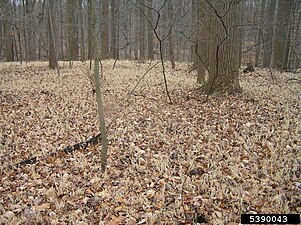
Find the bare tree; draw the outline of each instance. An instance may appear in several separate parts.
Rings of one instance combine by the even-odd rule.
[[[94,62],[94,72],[95,88],[97,105],[98,109],[99,127],[101,134],[102,145],[101,156],[101,163],[102,171],[105,171],[107,163],[107,162],[108,141],[105,123],[104,113],[104,109],[101,92],[100,75],[99,67],[100,61],[100,54],[98,44],[98,39],[97,38],[93,38],[93,45],[95,49]],[[92,21],[95,16],[95,0],[91,0],[90,5],[91,9],[90,14],[91,12]],[[97,37],[98,33],[95,28],[95,25],[94,28],[93,32],[95,37]]]

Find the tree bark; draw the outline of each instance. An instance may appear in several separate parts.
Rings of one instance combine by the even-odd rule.
[[[210,4],[211,27],[211,35],[212,45],[210,49],[209,70],[209,77],[205,84],[201,87],[206,94],[211,94],[217,92],[226,93],[230,93],[230,94],[241,91],[239,80],[239,53],[240,34],[239,30],[240,18],[241,13],[240,12],[241,7],[240,5],[240,1],[233,1],[229,0],[219,1],[215,0],[210,2],[206,0],[207,4]]]
[[[35,1],[26,0],[26,17],[25,17],[27,22],[26,26],[28,41],[28,48],[27,46],[28,54],[28,60],[31,61],[32,61],[36,59],[35,46],[35,40],[33,32],[33,25],[35,21],[34,20],[33,12],[35,4],[36,1]]]
[[[76,60],[77,60],[78,54],[78,36],[76,23],[75,12],[77,8],[77,0],[67,0],[67,6],[68,26],[68,47],[69,57],[70,67],[71,65],[71,61]]]
[[[195,57],[196,63],[195,65],[197,69],[197,83],[202,84],[204,84],[206,80],[205,79],[206,70],[208,59],[208,40],[209,42],[207,34],[208,36],[209,30],[210,32],[208,25],[208,17],[206,11],[207,13],[208,8],[206,3],[205,0],[198,0],[197,9],[197,23],[198,31],[197,44],[195,47]]]
[[[298,0],[295,0],[295,6],[294,4],[292,23],[292,28],[291,33],[292,31],[291,38],[290,53],[289,57],[288,68],[289,70],[293,70],[296,74],[299,64],[299,60],[300,48],[298,52],[298,42],[300,42],[300,40],[298,41],[299,34],[300,30],[301,18],[301,7],[300,3],[298,6]]]
[[[100,78],[99,65],[100,61],[100,57],[98,44],[98,40],[99,39],[95,38],[93,40],[93,44],[96,49],[94,57],[94,76],[95,84],[96,98],[98,110],[99,126],[99,127],[101,134],[102,145],[101,156],[101,165],[102,171],[105,171],[107,163],[108,143],[107,133],[106,130],[104,113],[104,109],[101,92]],[[95,4],[95,0],[91,0],[91,4],[94,9]],[[96,37],[97,33],[94,26],[94,28],[93,32]],[[95,15],[94,16],[95,10],[91,11],[92,15],[90,16],[94,17]]]
[[[3,25],[4,43],[4,51],[5,61],[9,62],[14,61],[14,51],[13,47],[14,43],[13,42],[12,29],[12,25],[10,20],[11,16],[11,4],[9,0],[1,0],[1,6],[5,7],[7,9],[5,12],[5,16],[3,20]]]
[[[93,13],[95,9],[95,6],[93,2],[96,2],[92,0],[88,0],[88,8],[87,6],[88,14],[88,59],[91,60],[93,59],[94,55],[93,41],[94,37],[95,17],[94,13]],[[97,38],[96,36],[95,38]]]
[[[271,63],[272,52],[273,48],[273,40],[274,28],[273,30],[274,24],[273,26],[274,21],[276,5],[276,1],[274,0],[269,0],[268,4],[267,13],[267,20],[266,18],[267,23],[265,24],[264,37],[264,41],[263,48],[264,52],[263,57],[263,68],[265,68],[270,67]]]
[[[288,39],[289,33],[290,15],[294,1],[292,0],[280,0],[279,3],[277,13],[277,23],[275,31],[276,37],[275,36],[274,47],[274,66],[275,66],[282,69],[286,69],[285,60],[286,49],[285,47],[290,45],[288,45],[289,37]]]
[[[241,66],[243,61],[242,62],[243,56],[243,51],[244,43],[245,31],[243,26],[240,26],[240,36],[239,53],[240,57],[239,58],[239,67]],[[247,7],[245,6],[246,2],[242,1],[241,5],[240,14],[241,12],[240,19],[240,24],[244,24],[245,8]]]
[[[255,43],[256,44],[255,51],[255,62],[254,64],[256,68],[259,64],[260,57],[260,53],[262,45],[261,43],[263,39],[262,40],[263,34],[263,30],[264,20],[265,4],[265,0],[261,0],[261,2],[255,1],[255,6],[254,19],[254,23],[257,24],[258,22],[258,27],[256,32]],[[260,15],[259,13],[260,10]]]
[[[108,29],[109,17],[109,0],[103,0],[101,1],[102,5],[102,9],[101,18],[102,18],[101,23],[101,59],[108,59],[109,57],[109,33]]]
[[[147,23],[147,39],[148,43],[147,48],[147,57],[149,60],[153,60],[154,58],[154,36],[152,24],[153,24],[153,14],[152,10],[148,8],[146,13],[147,15],[148,22]],[[147,2],[149,7],[153,7],[153,0],[146,0],[149,2]]]
[[[139,59],[142,61],[146,60],[145,59],[145,27],[145,19],[143,11],[142,6],[139,12]],[[145,0],[139,0],[143,5],[145,2]]]
[[[171,32],[168,35],[168,46],[169,52],[168,50],[169,57],[170,63],[171,61],[172,69],[175,69],[175,59],[174,54],[173,37],[173,22],[174,16],[172,4],[172,0],[167,0],[167,4],[168,20],[168,30]]]
[[[111,55],[111,58],[116,59],[117,59],[117,25],[117,12],[116,0],[111,0],[111,43],[110,51]],[[117,4],[119,4],[118,2]]]
[[[84,27],[84,17],[83,8],[83,4],[82,0],[79,0],[79,19],[80,35],[80,52],[81,60],[84,61],[86,60],[85,42]]]
[[[55,40],[54,36],[53,23],[53,2],[52,0],[48,0],[48,24],[49,42],[49,67],[55,69],[53,68],[58,68],[58,63],[56,53]]]

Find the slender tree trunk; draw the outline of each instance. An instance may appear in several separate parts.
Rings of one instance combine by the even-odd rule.
[[[35,46],[35,41],[33,32],[34,22],[33,12],[35,4],[36,1],[28,0],[26,0],[26,13],[25,17],[27,22],[26,23],[26,28],[28,40],[28,48],[27,46],[28,54],[28,60],[31,61],[35,60],[36,59]]]
[[[295,17],[291,40],[291,46],[290,48],[291,50],[289,58],[289,68],[294,70],[294,73],[296,73],[299,66],[299,62],[300,58],[299,53],[300,55],[300,48],[298,52],[298,45],[300,46],[301,41],[297,39],[300,36],[299,31],[300,33],[301,15],[301,6],[299,5],[298,4],[298,0],[295,0],[294,17]]]
[[[134,51],[134,59],[137,60],[139,59],[139,45],[140,33],[139,35],[140,29],[140,14],[139,9],[136,9],[136,12],[134,16],[132,14],[131,23],[135,25],[134,26],[133,28],[134,32],[132,32],[134,35],[134,47],[133,45]],[[139,5],[139,0],[136,0],[136,4]]]
[[[262,43],[261,45],[263,34],[262,35],[263,30],[264,18],[265,4],[265,0],[261,0],[261,2],[257,1],[255,1],[255,6],[254,19],[254,23],[257,24],[258,24],[258,30],[256,31],[255,44],[256,44],[255,51],[255,62],[254,64],[256,68],[259,64],[260,54]]]
[[[52,0],[48,0],[48,24],[49,42],[49,67],[55,69],[53,68],[58,68],[58,63],[56,53],[55,40],[54,36],[53,21],[53,11],[54,5],[53,7],[53,2]]]
[[[78,34],[77,34],[75,13],[77,4],[76,5],[77,1],[75,0],[67,0],[67,11],[68,23],[67,28],[68,26],[68,48],[69,62],[71,67],[71,61],[76,60],[78,56]]]
[[[83,8],[83,4],[82,0],[79,0],[79,19],[80,35],[80,52],[81,60],[84,61],[86,60],[85,42],[84,33],[84,19]]]
[[[294,1],[292,0],[281,0],[278,7],[277,14],[277,23],[275,33],[276,35],[274,43],[274,66],[279,67],[277,68],[285,69],[286,65],[285,64],[285,51],[286,51],[285,47],[288,46],[288,42],[287,44],[289,33],[288,35],[289,30],[290,16],[292,8]]]
[[[95,17],[92,12],[94,10],[93,7],[93,0],[88,0],[88,59],[91,60],[92,60],[94,56],[93,39],[93,38],[95,34],[93,33],[95,24]]]
[[[3,25],[2,19],[0,16],[0,61],[2,57],[3,42],[3,28],[2,23]],[[0,1],[0,5],[1,7],[1,3]]]
[[[117,21],[116,0],[111,0],[111,43],[110,51],[111,55],[111,58],[116,59],[117,59],[117,48],[116,50],[117,42]],[[118,5],[118,2],[117,3]]]
[[[5,61],[10,62],[10,61],[14,61],[14,52],[13,45],[14,47],[12,32],[12,25],[10,20],[11,16],[11,4],[9,0],[1,0],[2,5],[7,9],[5,12],[5,16],[3,20],[3,24],[4,42],[4,51]]]
[[[99,57],[96,56],[94,62],[94,76],[96,88],[95,87],[96,93],[96,97],[98,109],[99,124],[100,128],[102,142],[101,157],[101,163],[102,171],[105,171],[107,163],[108,145],[108,141],[106,129],[104,114],[104,109],[101,92],[100,83],[99,63]],[[98,51],[95,55],[99,55]],[[93,39],[96,41],[97,39],[98,38]]]
[[[244,55],[243,54],[244,41],[245,31],[243,26],[240,26],[240,36],[239,53],[240,57],[239,58],[239,66],[243,65],[242,64],[242,60]],[[240,10],[241,16],[240,14],[241,19],[240,20],[240,24],[244,24],[245,8],[245,4],[247,4],[243,1],[241,4],[241,8]]]
[[[131,10],[130,12],[128,7],[127,5],[126,10],[129,13],[124,14],[120,13],[121,17],[124,18],[124,24],[121,20],[121,24],[123,24],[124,30],[126,37],[129,37],[131,32],[130,33],[131,29]],[[130,59],[130,50],[131,46],[129,45],[124,49],[125,59]]]
[[[192,33],[191,38],[192,40],[196,40],[196,42],[198,41],[199,33],[199,28],[198,19],[199,13],[200,7],[199,9],[200,4],[200,0],[192,0],[191,19],[191,28],[192,28],[190,32]],[[198,48],[198,44],[194,43],[192,43],[190,49],[191,60],[193,63],[193,67],[197,67],[198,63],[198,57],[196,53],[196,48]],[[197,35],[192,34],[195,32]]]
[[[65,58],[64,49],[64,38],[65,40],[64,33],[64,24],[63,20],[64,22],[63,7],[63,0],[60,0],[60,37],[61,35],[60,42],[60,59],[64,59]]]
[[[101,156],[101,163],[102,171],[105,171],[107,163],[108,143],[107,133],[105,124],[104,109],[101,92],[100,75],[99,69],[100,59],[99,47],[98,42],[98,38],[93,38],[93,45],[96,49],[94,57],[94,76],[95,84],[96,98],[98,110],[99,126],[99,127],[101,134],[102,145]],[[91,0],[91,10],[90,12],[92,17],[95,17],[95,0]],[[97,33],[95,27],[94,28],[93,32],[95,37],[97,36]]]
[[[146,60],[145,59],[145,27],[145,17],[143,12],[142,9],[140,9],[139,14],[139,59],[142,61]],[[145,0],[138,0],[143,4],[145,4]]]
[[[154,40],[153,25],[153,13],[151,9],[147,8],[147,12],[146,13],[148,21],[147,24],[147,39],[148,43],[147,48],[147,57],[149,60],[153,60],[154,58]],[[149,7],[153,7],[153,0],[147,0],[148,6]]]
[[[197,69],[197,83],[204,84],[206,80],[205,81],[206,68],[208,60],[208,47],[209,43],[208,36],[207,36],[210,30],[207,28],[209,28],[208,23],[208,17],[206,12],[208,11],[207,3],[203,0],[198,0],[197,11],[197,23],[198,31],[197,46],[195,46],[195,50],[196,63],[195,65]]]
[[[265,68],[270,67],[271,63],[272,52],[273,48],[273,40],[274,28],[273,30],[274,24],[273,26],[274,21],[276,5],[276,1],[274,0],[269,0],[268,4],[267,13],[267,21],[265,25],[264,36],[264,42],[263,47],[264,51],[263,58],[263,67]]]
[[[108,59],[109,57],[109,33],[108,29],[109,21],[109,0],[103,0],[101,1],[102,5],[102,9],[101,18],[102,18],[101,23],[101,59]]]
[[[115,51],[116,51],[115,55],[115,59],[120,59],[120,53],[119,49],[120,43],[119,44],[120,38],[120,31],[119,33],[117,28],[120,27],[120,8],[119,4],[116,4],[116,38]]]
[[[26,20],[27,22],[26,15],[26,4],[25,0],[22,0],[22,9],[23,15],[22,15],[24,19],[23,21],[22,19],[22,28],[23,32],[24,46],[25,61],[28,62],[29,60],[29,52],[27,39],[26,26],[27,28]]]
[[[168,46],[169,52],[168,50],[169,55],[169,59],[171,63],[172,67],[172,69],[175,69],[175,59],[174,54],[173,37],[173,22],[174,16],[172,4],[172,0],[167,0],[167,4],[168,20],[168,28],[170,31],[169,35],[168,36]]]

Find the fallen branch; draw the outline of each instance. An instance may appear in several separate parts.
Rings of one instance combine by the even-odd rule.
[[[68,146],[61,150],[59,151],[66,153],[71,153],[77,150],[81,149],[85,149],[89,146],[94,146],[100,143],[101,139],[101,133],[100,133],[95,136],[91,138],[84,142],[77,143],[71,146]],[[28,165],[32,165],[35,164],[40,161],[37,157],[32,157],[21,161],[20,162],[15,164],[15,167],[18,168]],[[47,156],[52,156],[52,157],[57,155],[57,152],[51,152],[47,154],[49,155]],[[10,166],[8,167],[12,168],[12,166]],[[43,159],[45,159],[44,157]]]
[[[301,80],[300,80],[296,78],[290,78],[286,80],[286,82],[293,81],[300,82],[301,84]]]

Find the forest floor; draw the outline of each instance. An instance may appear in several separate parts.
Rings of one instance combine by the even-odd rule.
[[[103,65],[104,79],[102,87],[109,143],[108,166],[106,172],[101,172],[100,146],[91,146],[69,154],[61,153],[51,157],[48,152],[58,152],[67,146],[86,140],[99,133],[96,102],[89,79],[89,63],[75,63],[72,68],[62,62],[59,76],[56,70],[49,70],[46,63],[0,63],[0,224],[103,224],[110,225],[131,224],[239,224],[241,213],[301,213],[301,92],[300,75],[259,70],[251,74],[242,74],[240,78],[244,93],[234,96],[206,96],[198,93],[194,72],[189,74],[187,64],[177,64],[178,69],[174,70],[167,66],[168,85],[173,103],[169,104],[166,96],[160,64],[147,73],[136,89],[132,91],[151,64],[131,61],[118,61],[114,70],[112,61],[105,61]],[[14,169],[16,163],[37,155],[39,162]]]

